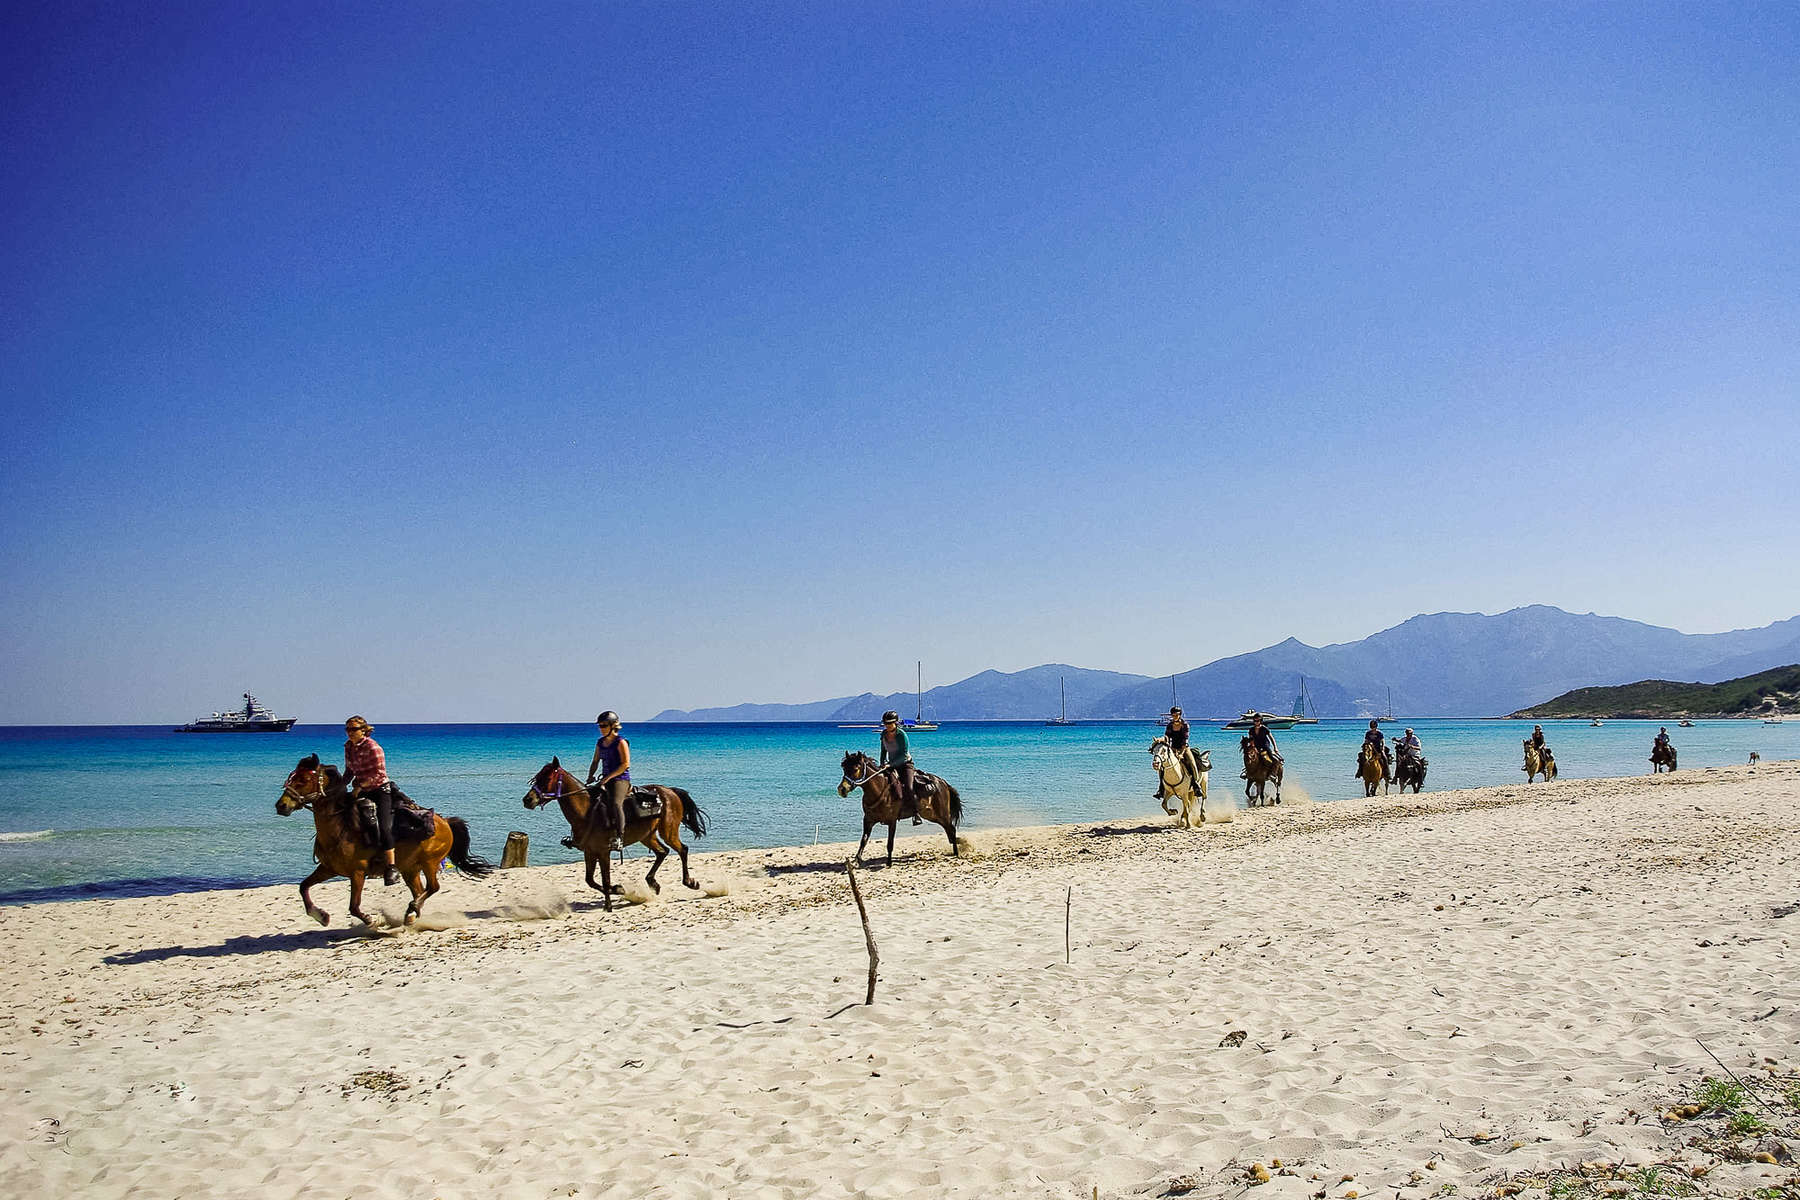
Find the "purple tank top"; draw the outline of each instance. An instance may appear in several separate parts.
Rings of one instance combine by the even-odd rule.
[[[618,768],[623,758],[626,741],[621,737],[615,737],[609,745],[605,739],[601,739],[598,744],[601,761],[601,771],[602,777],[609,775]],[[630,781],[630,773],[628,768],[619,778]]]

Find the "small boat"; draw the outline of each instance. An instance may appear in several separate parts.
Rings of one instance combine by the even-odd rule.
[[[1390,723],[1395,721],[1395,719],[1392,708],[1391,687],[1387,687],[1387,709],[1386,714],[1375,718],[1379,723]]]
[[[1590,722],[1590,727],[1601,727],[1605,724],[1602,719],[1595,717]]]
[[[247,692],[242,695],[245,703],[241,711],[215,712],[209,717],[200,718],[176,729],[175,732],[195,733],[286,732],[296,723],[297,718],[276,716]]]
[[[1315,712],[1312,716],[1307,715],[1307,710],[1310,705],[1305,678],[1302,674],[1300,682],[1300,691],[1295,701],[1290,725],[1310,725],[1320,723]],[[1269,723],[1265,719],[1265,725]]]
[[[1059,675],[1059,687],[1061,691],[1061,715],[1057,718],[1045,720],[1045,726],[1071,726],[1076,724],[1067,718],[1066,697],[1066,685]]]
[[[1694,723],[1692,720],[1684,718],[1679,721],[1678,726],[1685,728],[1694,727]]]
[[[1780,713],[1764,718],[1763,724],[1783,724],[1783,718]]]
[[[1256,710],[1248,710],[1236,718],[1226,723],[1222,728],[1230,730],[1251,728],[1256,718],[1260,717],[1264,726],[1271,729],[1291,729],[1297,722],[1295,717],[1267,713]]]

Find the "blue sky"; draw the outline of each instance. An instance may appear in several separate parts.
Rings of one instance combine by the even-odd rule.
[[[0,223],[0,377],[7,469],[0,473],[0,723],[165,721],[212,709],[247,687],[306,720],[558,719],[909,687],[916,658],[932,682],[1052,661],[1161,674],[1293,636],[1315,644],[1358,638],[1418,612],[1550,603],[1708,632],[1800,613],[1793,479],[1800,399],[1800,11],[1785,5],[662,6],[659,5],[10,5],[0,17],[6,220]]]

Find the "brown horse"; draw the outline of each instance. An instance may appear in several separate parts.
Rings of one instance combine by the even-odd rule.
[[[1426,777],[1428,762],[1423,756],[1410,751],[1403,745],[1396,750],[1395,758],[1394,777],[1395,783],[1403,793],[1410,783],[1415,795],[1421,790]]]
[[[916,812],[902,811],[902,804],[891,774],[866,753],[858,751],[845,754],[841,764],[842,778],[837,790],[840,797],[846,797],[859,786],[862,790],[863,829],[855,859],[859,864],[874,825],[884,823],[888,826],[886,865],[891,866],[897,823],[901,818],[915,815],[943,826],[954,857],[959,855],[955,830],[963,815],[961,798],[956,789],[940,777],[923,772],[915,772],[915,801],[920,790],[931,788]]]
[[[1246,736],[1240,742],[1244,763],[1244,777],[1246,781],[1246,796],[1248,804],[1253,807],[1281,803],[1280,791],[1284,772],[1284,763],[1272,754],[1263,754],[1254,747],[1250,738]],[[1275,785],[1275,794],[1272,802],[1266,798],[1267,785],[1271,782]]]
[[[1357,766],[1357,776],[1362,782],[1365,788],[1365,797],[1374,797],[1378,784],[1385,794],[1387,786],[1385,765],[1379,753],[1375,749],[1373,743],[1365,742],[1359,752]]]
[[[602,892],[606,911],[611,911],[611,897],[616,892],[610,877],[610,858],[613,847],[643,844],[656,855],[645,882],[655,892],[661,892],[655,876],[671,847],[680,855],[683,886],[697,890],[700,886],[689,872],[688,850],[679,837],[683,824],[696,836],[706,835],[709,820],[686,790],[658,784],[635,785],[626,803],[626,824],[623,837],[610,827],[590,824],[588,819],[593,800],[588,790],[554,758],[535,775],[522,803],[527,810],[535,810],[555,800],[570,825],[575,845],[585,854],[585,882],[589,887]],[[652,816],[637,816],[634,803],[642,793],[652,793],[661,803],[661,812]],[[602,880],[595,882],[595,864],[599,864]]]
[[[1528,783],[1535,782],[1535,776],[1541,773],[1547,783],[1556,777],[1557,771],[1555,760],[1548,746],[1544,747],[1541,755],[1531,739],[1523,739],[1524,763],[1522,769],[1528,774]]]
[[[303,808],[312,809],[315,825],[315,856],[321,865],[298,886],[306,913],[323,926],[329,922],[329,914],[311,903],[310,887],[340,875],[350,880],[350,914],[372,928],[373,920],[360,908],[365,876],[385,868],[383,852],[363,839],[357,829],[352,794],[336,767],[321,764],[317,755],[309,755],[288,776],[276,804],[277,813],[286,817]],[[439,891],[438,869],[446,858],[470,878],[483,878],[495,869],[493,864],[471,853],[469,829],[463,819],[433,814],[433,833],[422,841],[396,842],[395,863],[413,896],[403,921],[410,925],[418,918],[425,900]]]
[[[1652,765],[1653,773],[1660,773],[1665,769],[1670,772],[1676,771],[1677,762],[1677,754],[1672,744],[1658,742],[1653,744],[1649,760]]]

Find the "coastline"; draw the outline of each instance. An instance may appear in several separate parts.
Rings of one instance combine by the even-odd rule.
[[[24,1188],[87,1196],[259,1191],[280,1195],[888,1195],[1155,1196],[1188,1179],[1195,1195],[1237,1195],[1251,1164],[1284,1160],[1257,1196],[1426,1196],[1590,1161],[1700,1164],[1704,1154],[1653,1115],[1715,1069],[1695,1038],[1736,1069],[1793,1073],[1800,1014],[1785,994],[1800,851],[1800,762],[1257,809],[1201,831],[1177,831],[1152,805],[1142,820],[980,831],[956,860],[934,826],[897,842],[895,867],[858,872],[883,960],[876,1006],[860,1006],[867,959],[841,867],[854,843],[693,854],[705,892],[685,892],[671,858],[661,900],[603,914],[569,864],[505,871],[489,882],[448,875],[420,930],[388,935],[343,928],[344,883],[317,890],[334,926],[307,922],[292,886],[0,908],[12,968],[0,989],[0,1054],[15,1085],[0,1138],[0,1173]],[[1791,1165],[1717,1162],[1695,1186],[1722,1194],[1792,1181]],[[404,890],[375,888],[375,908],[396,917]],[[1073,952],[1064,964],[1064,897],[1068,896]]]

